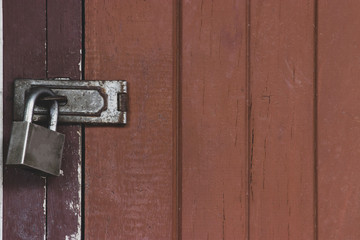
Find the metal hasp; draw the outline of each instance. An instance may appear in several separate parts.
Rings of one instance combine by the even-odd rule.
[[[128,99],[127,88],[127,82],[122,80],[95,81],[65,80],[45,80],[23,79],[19,79],[15,81],[14,108],[14,120],[19,121],[23,119],[25,101],[26,97],[32,88],[41,86],[51,89],[56,95],[65,96],[67,100],[64,104],[59,104],[59,115],[58,122],[63,123],[82,123],[98,125],[119,124],[123,125],[127,123]],[[35,106],[34,110],[33,121],[45,121],[48,115],[46,107]]]

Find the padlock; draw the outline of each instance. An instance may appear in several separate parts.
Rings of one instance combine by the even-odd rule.
[[[56,96],[49,88],[41,87],[32,89],[32,90],[26,103],[24,114],[24,121],[13,122],[9,149],[7,157],[7,164],[27,168],[34,169],[41,173],[49,174],[59,176],[60,172],[62,155],[65,138],[63,134],[56,132],[58,113],[58,105],[57,101],[53,101],[50,110],[50,123],[48,128],[32,123],[33,113],[34,106],[37,98],[41,96]]]

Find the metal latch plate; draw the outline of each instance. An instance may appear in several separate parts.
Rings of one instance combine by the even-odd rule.
[[[23,121],[24,108],[26,96],[31,88],[41,86],[49,88],[58,95],[67,97],[67,103],[59,108],[59,117],[58,122],[64,123],[68,123],[105,124],[127,124],[128,101],[127,88],[127,82],[122,80],[94,81],[50,80],[19,79],[15,81],[14,108],[14,121]],[[33,121],[42,121],[46,120],[48,114],[46,108],[35,106]]]

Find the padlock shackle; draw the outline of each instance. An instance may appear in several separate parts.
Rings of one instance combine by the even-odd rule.
[[[34,106],[36,101],[38,97],[45,95],[50,96],[56,96],[56,94],[48,88],[44,87],[38,87],[32,89],[30,94],[27,100],[24,113],[24,121],[28,122],[32,122]],[[54,99],[52,106],[51,104],[50,112],[50,116],[51,116],[50,120],[49,129],[53,131],[57,131],[56,130],[58,115],[58,102]]]

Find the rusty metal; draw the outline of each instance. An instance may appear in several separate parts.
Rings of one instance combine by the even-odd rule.
[[[59,105],[59,106],[63,106],[67,104],[67,97],[65,96],[61,96],[55,95],[57,96],[49,96],[43,97],[38,99],[37,102],[40,107],[46,106],[50,103],[48,102],[57,101]]]
[[[67,102],[67,98],[66,96],[62,96],[56,95],[58,96],[49,96],[38,99],[41,101],[53,101],[62,102],[66,103]]]
[[[23,117],[25,99],[27,95],[32,88],[41,86],[49,88],[58,96],[54,98],[50,97],[44,98],[35,106],[34,111],[33,121],[45,121],[47,118],[47,110],[41,102],[53,100],[60,100],[58,123],[82,123],[98,125],[111,124],[127,124],[128,101],[127,82],[122,80],[100,81],[80,81],[58,80],[45,80],[23,79],[19,79],[15,81],[14,107],[14,120],[20,121]]]

